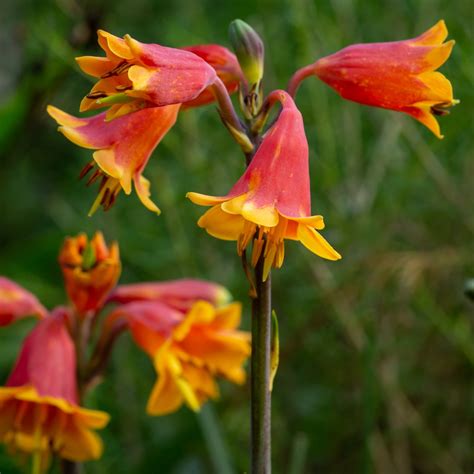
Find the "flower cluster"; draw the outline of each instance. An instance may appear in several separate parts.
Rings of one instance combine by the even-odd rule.
[[[447,60],[455,41],[445,42],[447,30],[443,20],[417,38],[395,42],[351,45],[298,70],[289,83],[287,91],[275,90],[262,100],[262,84],[264,47],[258,35],[244,22],[237,20],[231,26],[230,35],[237,57],[224,47],[214,44],[175,49],[153,44],[143,44],[126,35],[122,39],[99,29],[98,41],[106,56],[76,58],[84,72],[99,79],[81,103],[80,111],[108,108],[104,113],[88,118],[76,118],[49,105],[48,112],[60,125],[59,130],[70,140],[83,147],[95,149],[92,162],[86,165],[80,176],[84,176],[94,170],[87,184],[101,179],[98,196],[91,209],[92,214],[100,205],[109,210],[122,188],[129,195],[133,184],[141,201],[150,211],[160,212],[150,198],[150,183],[142,174],[152,152],[175,122],[180,109],[200,106],[216,100],[225,125],[250,158],[250,165],[226,196],[216,197],[191,192],[187,197],[197,204],[212,207],[197,223],[218,239],[237,241],[237,253],[241,256],[252,243],[251,264],[256,266],[261,257],[264,261],[263,280],[267,278],[271,267],[280,268],[284,259],[284,239],[296,240],[324,259],[335,260],[342,258],[318,232],[324,228],[323,216],[311,215],[308,150],[302,117],[295,104],[294,97],[302,80],[314,75],[336,90],[344,98],[364,104],[404,112],[422,122],[437,136],[442,138],[435,116],[448,114],[448,108],[456,103],[450,82],[436,69]],[[236,117],[229,96],[239,88],[241,107],[247,120],[247,126]],[[259,137],[274,103],[282,105],[276,121]]]
[[[212,86],[219,81],[232,93],[236,90],[241,72],[235,56],[224,47],[217,45],[199,45],[182,49],[167,48],[156,44],[142,44],[127,35],[122,39],[99,29],[98,38],[100,47],[104,50],[106,57],[78,57],[77,62],[85,73],[99,79],[80,104],[80,111],[107,108],[107,111],[89,118],[77,118],[52,106],[48,106],[48,112],[60,125],[59,129],[68,139],[82,147],[94,149],[93,160],[82,169],[81,178],[94,170],[87,183],[91,184],[100,179],[99,193],[90,211],[92,215],[100,205],[106,210],[111,207],[120,191],[130,194],[133,185],[141,202],[150,210],[159,213],[159,209],[150,199],[150,183],[142,174],[151,154],[175,122],[181,107],[196,107],[214,101]]]
[[[176,411],[183,402],[196,411],[207,399],[219,396],[215,378],[222,377],[241,385],[245,380],[244,363],[250,353],[250,338],[248,333],[239,331],[241,308],[240,303],[229,303],[230,295],[225,288],[207,281],[188,279],[115,286],[121,271],[118,246],[115,242],[108,246],[100,232],[90,240],[83,234],[66,239],[58,257],[71,305],[56,308],[48,312],[30,292],[4,277],[0,277],[0,325],[5,326],[20,318],[33,315],[38,318],[37,324],[25,339],[16,363],[4,387],[0,387],[0,441],[14,449],[39,454],[45,464],[50,453],[71,461],[82,461],[101,457],[102,443],[95,431],[104,427],[110,418],[105,412],[83,408],[81,404],[87,391],[102,374],[112,347],[121,331],[129,330],[137,344],[152,358],[158,377],[149,399],[147,411],[154,416]],[[100,325],[99,337],[94,341],[90,329],[92,324]],[[87,359],[88,343],[93,354]]]

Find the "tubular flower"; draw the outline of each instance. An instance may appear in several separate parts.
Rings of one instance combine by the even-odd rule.
[[[108,301],[124,304],[136,301],[156,301],[164,303],[173,308],[182,311],[187,311],[198,300],[204,300],[209,302],[218,306],[229,302],[231,298],[229,291],[221,285],[206,281],[194,279],[182,279],[173,281],[140,283],[118,286],[111,294]]]
[[[93,312],[102,307],[109,293],[116,284],[121,271],[121,267],[118,244],[114,242],[108,248],[101,232],[97,232],[90,242],[85,234],[80,234],[76,237],[70,237],[66,238],[59,255],[59,261],[64,278],[67,293],[76,310],[82,315],[90,311]]]
[[[250,354],[250,334],[236,329],[240,325],[241,306],[238,302],[217,308],[207,301],[197,301],[186,314],[158,301],[142,301],[123,305],[116,310],[114,317],[125,317],[135,342],[153,359],[158,378],[147,403],[147,412],[152,415],[164,415],[177,410],[185,402],[192,410],[197,411],[207,399],[217,397],[219,393],[214,377],[221,376],[240,385],[245,382],[245,372],[242,366]]]
[[[434,116],[448,114],[448,108],[460,102],[454,99],[451,83],[444,75],[436,71],[449,57],[455,43],[453,40],[443,43],[449,33],[442,19],[429,30],[416,38],[403,41],[380,43],[358,44],[347,47],[334,54],[319,60],[313,65],[315,74],[323,81],[336,90],[342,97],[362,104],[400,111],[410,115],[428,127],[438,138],[442,138],[439,125]]]
[[[109,416],[104,412],[86,409],[78,406],[77,389],[75,376],[76,368],[75,349],[65,325],[66,311],[59,308],[40,322],[26,338],[18,359],[5,387],[0,387],[0,440],[13,448],[32,453],[40,451],[45,457],[51,452],[63,458],[75,461],[81,461],[100,458],[102,451],[102,442],[93,430],[103,428],[109,420]]]
[[[46,310],[34,295],[12,281],[4,277],[0,276],[0,327],[8,325],[14,322],[18,319],[29,316],[36,316],[42,319],[47,314]]]
[[[185,50],[191,52],[200,57],[213,67],[219,78],[224,84],[229,94],[232,94],[237,91],[242,75],[238,60],[234,54],[226,48],[222,46],[213,44],[207,45],[198,45],[182,48]],[[206,89],[196,98],[184,104],[184,108],[195,107],[205,105],[214,101],[214,96],[210,90]]]
[[[87,164],[80,174],[81,178],[87,175],[93,168],[97,167],[87,183],[89,185],[101,178],[99,193],[89,213],[91,216],[101,204],[107,211],[114,203],[119,192],[123,189],[127,195],[131,193],[133,183],[138,196],[142,203],[150,210],[159,214],[160,210],[150,199],[150,182],[141,175],[153,151],[175,122],[180,104],[163,107],[146,108],[111,121],[106,121],[106,112],[90,118],[78,118],[68,114],[52,106],[48,106],[48,113],[60,124],[59,131],[74,143],[80,146],[97,150],[93,154],[93,161]]]
[[[337,260],[342,258],[317,231],[324,228],[323,216],[311,216],[311,210],[308,159],[308,147],[305,135],[302,117],[290,96],[285,91],[274,91],[274,96],[282,103],[282,110],[276,123],[269,129],[245,173],[226,196],[216,197],[195,193],[188,193],[187,197],[197,205],[212,206],[198,221],[198,225],[203,228],[211,235],[220,239],[237,241],[237,250],[240,256],[253,239],[252,264],[254,267],[263,254],[264,262],[263,280],[267,278],[271,266],[278,268],[282,265],[284,257],[284,239],[297,240],[318,256],[331,260]]]
[[[98,30],[98,44],[106,52],[106,57],[94,57],[88,56],[76,58],[79,65],[84,72],[99,79],[90,92],[81,102],[80,111],[95,109],[106,106],[112,106],[107,113],[107,120],[150,106],[160,106],[183,103],[194,99],[216,80],[216,72],[207,62],[191,52],[179,49],[165,47],[155,44],[146,44],[138,42],[127,35],[122,39],[102,30]]]

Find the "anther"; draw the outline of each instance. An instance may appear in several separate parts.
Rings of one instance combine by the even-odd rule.
[[[94,100],[95,100],[108,97],[108,94],[104,91],[95,91],[93,92],[92,92],[85,96],[89,99]]]
[[[89,162],[81,171],[79,175],[79,179],[81,179],[85,177],[90,171],[90,170],[94,168],[95,165],[94,162]]]
[[[129,69],[132,65],[126,61],[123,61],[120,63],[114,68],[101,76],[101,79],[105,79],[113,76],[117,76]]]
[[[92,184],[103,174],[101,170],[99,169],[97,169],[94,173],[89,179],[86,184],[88,186],[90,186]]]

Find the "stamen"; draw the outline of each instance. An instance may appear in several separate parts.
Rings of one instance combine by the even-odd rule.
[[[109,210],[114,203],[121,189],[120,181],[118,179],[105,175],[101,172],[104,176],[99,188],[99,192],[97,197],[94,202],[89,212],[89,216],[95,213],[99,206],[102,206],[105,211]]]
[[[101,206],[102,204],[105,208],[105,203],[107,200],[108,196],[110,192],[110,188],[106,187],[101,199],[100,204]]]
[[[96,169],[96,170],[93,174],[89,179],[86,184],[88,186],[89,186],[95,182],[103,173],[100,169]]]
[[[454,100],[437,104],[436,104],[431,107],[431,113],[438,116],[444,116],[449,114],[450,112],[450,108],[458,104],[459,100],[452,99]]]
[[[102,190],[107,182],[108,178],[106,175],[104,175],[101,182],[99,186],[99,192],[102,191]]]
[[[120,63],[114,68],[101,76],[101,79],[105,79],[113,76],[117,76],[129,69],[132,65],[126,61],[123,61]]]
[[[117,92],[122,92],[124,91],[133,89],[133,86],[131,85],[119,85],[115,87],[115,88]]]
[[[261,239],[259,234],[259,239],[254,239],[251,260],[251,264],[254,268],[256,266],[261,255],[265,242],[265,241]]]
[[[92,161],[93,162],[89,162],[82,170],[79,175],[79,179],[81,179],[87,175],[90,171],[91,170],[95,167],[95,163]]]
[[[103,98],[108,97],[108,94],[104,91],[95,91],[85,96],[89,99],[94,100]]]

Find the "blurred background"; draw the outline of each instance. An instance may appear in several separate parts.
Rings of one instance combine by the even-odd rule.
[[[66,301],[56,255],[65,235],[102,230],[108,240],[119,240],[123,262],[122,283],[192,276],[214,280],[227,286],[236,298],[244,301],[244,327],[249,327],[248,289],[233,244],[213,239],[195,225],[203,211],[183,197],[190,190],[217,195],[227,192],[243,170],[242,154],[221,125],[214,105],[184,112],[156,151],[144,174],[152,181],[152,196],[164,212],[158,218],[144,208],[135,196],[121,195],[111,211],[86,217],[97,191],[77,179],[81,169],[90,159],[91,151],[76,147],[59,134],[44,109],[49,102],[76,115],[80,99],[90,90],[92,80],[79,72],[73,57],[86,54],[100,55],[95,30],[100,27],[121,36],[127,32],[141,41],[177,46],[214,42],[228,46],[228,22],[241,17],[260,33],[266,44],[265,91],[284,86],[294,70],[351,43],[406,39],[419,35],[443,17],[457,45],[442,71],[452,82],[460,105],[440,121],[445,140],[440,140],[408,116],[343,101],[325,85],[313,78],[304,82],[296,100],[303,113],[309,142],[314,213],[324,215],[327,227],[323,233],[344,258],[336,263],[322,261],[294,242],[288,242],[284,269],[274,272],[274,305],[280,320],[281,357],[273,395],[273,458],[275,474],[352,473],[415,474],[471,472],[474,464],[473,427],[474,304],[464,294],[465,281],[474,276],[473,35],[473,6],[471,1],[356,0],[244,0],[233,2],[176,0],[170,3],[150,0],[54,1],[2,0],[0,92],[0,208],[0,272],[35,293],[49,308]],[[155,377],[150,361],[124,335],[115,353],[105,381],[90,395],[88,406],[110,411],[113,421],[101,432],[106,448],[101,460],[86,464],[87,474],[109,473],[232,474],[248,469],[249,389],[221,383],[222,397],[197,416],[185,408],[168,417],[147,418],[144,407]],[[25,321],[0,331],[0,380],[3,384],[32,321]],[[0,445],[0,473],[11,474],[28,471],[26,460],[12,459]]]

